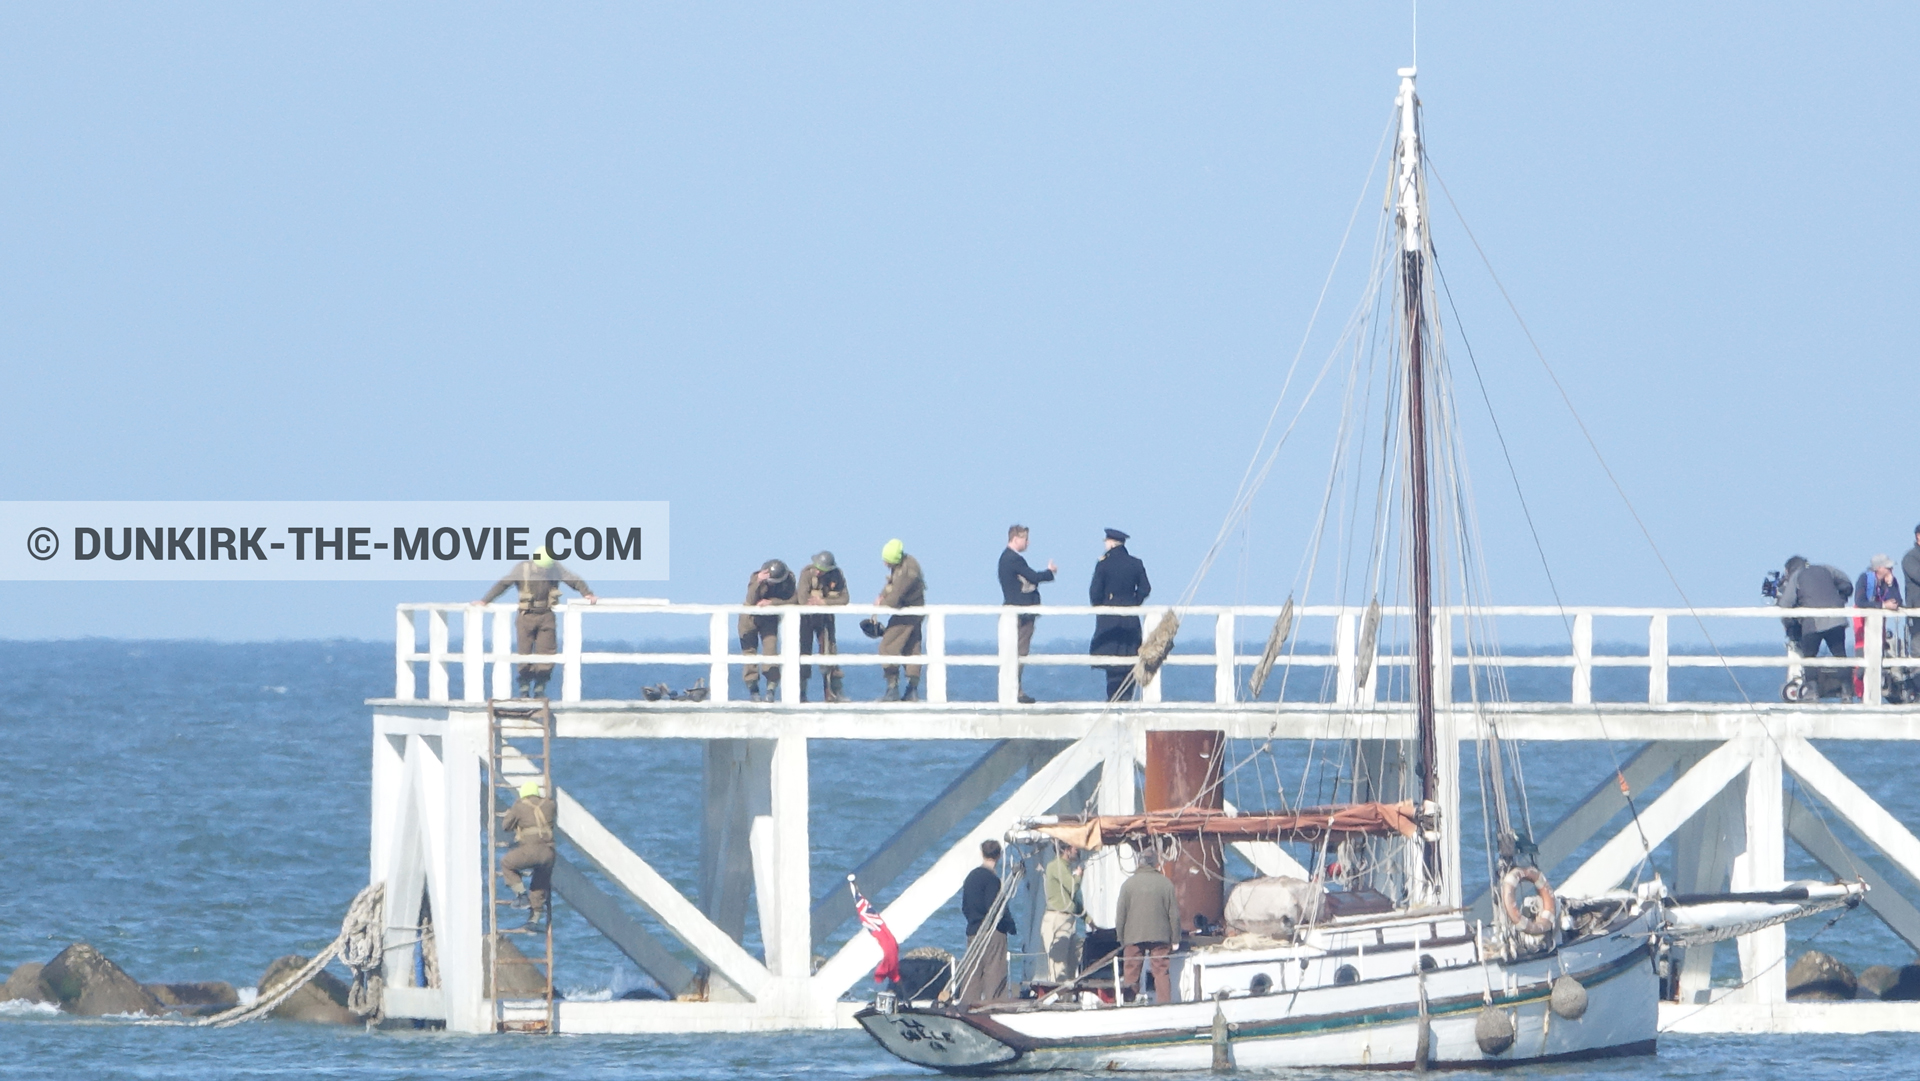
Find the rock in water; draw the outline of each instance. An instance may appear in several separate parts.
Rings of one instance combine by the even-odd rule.
[[[238,1005],[238,995],[232,985],[222,981],[147,984],[146,988],[166,1007],[197,1015],[211,1015]]]
[[[1891,966],[1875,964],[1867,967],[1859,973],[1856,996],[1862,998],[1881,998],[1898,982],[1899,970]]]
[[[1881,994],[1881,998],[1888,1001],[1920,1001],[1920,964],[1908,964],[1899,968],[1892,983]]]
[[[361,1020],[347,1008],[348,988],[342,980],[323,969],[310,982],[300,988],[270,1012],[269,1016],[277,1019],[329,1024],[356,1024]],[[290,955],[278,959],[270,965],[261,978],[258,992],[261,998],[269,997],[303,968],[310,959],[299,955]]]
[[[46,965],[39,962],[26,962],[17,967],[0,990],[0,1001],[20,1000],[45,1003],[54,1003],[58,1000],[41,976]]]
[[[1786,978],[1788,999],[1804,1001],[1845,1001],[1854,999],[1858,984],[1857,978],[1850,968],[1832,956],[1816,950],[1811,950],[1802,954],[1793,965]]]
[[[41,979],[67,1012],[84,1016],[99,1016],[119,1014],[161,1014],[165,1009],[157,999],[113,962],[90,945],[77,942],[61,952],[41,971]]]
[[[524,998],[544,998],[547,992],[546,977],[506,935],[494,936],[497,943],[494,947],[498,993],[493,997]]]

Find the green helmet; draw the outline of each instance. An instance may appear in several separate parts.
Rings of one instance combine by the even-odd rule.
[[[551,567],[555,564],[555,560],[549,555],[544,547],[537,549],[533,556],[532,560],[535,565],[543,569]]]
[[[889,565],[899,565],[904,557],[904,544],[898,538],[889,540],[882,548],[882,561]]]
[[[524,783],[519,787],[518,792],[519,796],[523,798],[528,798],[540,796],[541,787],[539,782],[529,781]]]

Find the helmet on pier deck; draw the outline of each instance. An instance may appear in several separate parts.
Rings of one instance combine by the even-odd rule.
[[[529,781],[522,784],[518,790],[518,795],[523,798],[530,798],[540,796],[541,788],[539,782]]]

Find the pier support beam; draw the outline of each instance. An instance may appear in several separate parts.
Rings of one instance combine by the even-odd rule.
[[[1118,889],[1133,866],[1131,848],[1123,844],[1108,847],[1087,857],[1082,878],[1082,898],[1087,921],[1093,927],[1114,928],[1117,915]],[[1135,733],[1123,722],[1115,722],[1119,735],[1106,747],[1095,807],[1101,815],[1130,814],[1137,812]]]
[[[1777,890],[1785,883],[1784,823],[1782,761],[1778,744],[1768,739],[1749,740],[1750,757],[1744,803],[1745,851],[1733,860],[1732,889],[1739,892]],[[1775,925],[1738,938],[1742,980],[1741,1000],[1758,1003],[1784,1003],[1786,999],[1785,925]]]
[[[1730,890],[1734,858],[1745,848],[1745,777],[1736,777],[1675,833],[1675,876],[1673,887],[1677,892],[1703,894]],[[1720,943],[1706,942],[1686,946],[1677,957],[1678,1002],[1684,1003],[1710,1002],[1713,972]],[[1682,776],[1710,752],[1708,745],[1686,745],[1674,766]]]
[[[804,736],[784,736],[776,741],[770,765],[772,813],[762,834],[771,842],[770,858],[755,863],[770,873],[757,874],[755,886],[763,915],[762,934],[768,971],[780,986],[783,999],[798,1006],[805,1000],[805,984],[811,970],[809,796],[808,741]]]
[[[773,740],[719,739],[704,741],[702,823],[698,894],[701,910],[714,925],[737,942],[744,939],[748,909],[755,876],[752,848],[752,830],[756,818],[771,815],[771,766],[774,749]],[[745,992],[710,971],[706,973],[708,1001],[745,1001]]]

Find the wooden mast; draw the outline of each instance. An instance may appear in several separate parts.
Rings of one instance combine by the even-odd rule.
[[[1437,804],[1439,795],[1439,751],[1435,717],[1430,506],[1430,485],[1425,411],[1424,328],[1424,242],[1421,149],[1419,143],[1414,68],[1402,68],[1398,104],[1401,110],[1397,162],[1398,216],[1401,239],[1401,266],[1407,358],[1406,395],[1409,449],[1409,488],[1412,577],[1413,690],[1416,713],[1416,756],[1421,806]],[[1423,847],[1424,888],[1430,893],[1438,890],[1444,874],[1441,845],[1430,840]]]

